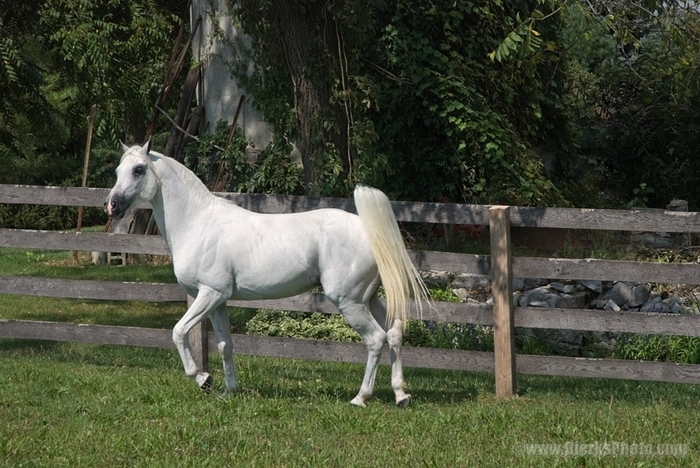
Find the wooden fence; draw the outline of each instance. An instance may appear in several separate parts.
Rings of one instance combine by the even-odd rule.
[[[529,374],[700,383],[700,365],[552,356],[515,355],[513,343],[514,327],[700,336],[700,316],[578,309],[555,309],[514,307],[512,299],[512,277],[536,277],[557,280],[609,280],[700,285],[700,265],[556,258],[512,257],[510,226],[626,231],[700,232],[700,213],[647,210],[614,210],[535,208],[424,203],[394,202],[393,207],[398,221],[444,224],[490,225],[491,256],[412,250],[411,255],[419,270],[435,270],[482,275],[491,278],[494,305],[438,302],[434,309],[424,310],[421,318],[413,308],[411,318],[494,326],[494,353],[410,347],[404,347],[404,359],[407,366],[495,373],[497,396],[507,397],[516,393],[516,374]],[[10,276],[0,276],[0,293],[102,300],[138,300],[150,302],[177,301],[185,303],[187,297],[177,285],[73,280]],[[8,320],[0,318],[0,338],[20,338],[173,348],[170,330],[63,323]],[[116,252],[169,255],[167,246],[160,236],[147,236],[6,229],[0,227],[0,247],[35,249]],[[365,363],[366,351],[363,344],[238,335],[234,339],[235,353],[240,354]],[[71,188],[0,185],[0,203],[100,207],[109,190]],[[354,210],[352,200],[260,195],[218,194],[248,209],[263,212],[294,212],[326,207]],[[228,301],[230,306],[330,313],[338,312],[321,294],[306,293],[282,300]],[[217,349],[210,333],[203,337],[203,351]],[[389,362],[385,351],[383,363]]]

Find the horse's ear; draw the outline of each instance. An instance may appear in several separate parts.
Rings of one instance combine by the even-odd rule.
[[[119,141],[122,147],[123,151],[127,151],[129,148],[128,144],[127,146],[121,139]]]
[[[145,144],[142,147],[140,152],[145,156],[147,156],[150,152],[151,139],[149,136],[149,138]]]

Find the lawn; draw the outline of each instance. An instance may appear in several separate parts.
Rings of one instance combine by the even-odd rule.
[[[360,385],[363,369],[361,365],[241,356],[235,357],[242,390],[226,399],[201,392],[185,375],[175,350],[0,339],[0,466],[63,467],[158,467],[221,466],[252,467],[525,466],[700,466],[697,413],[700,408],[700,386],[647,382],[519,376],[519,396],[505,401],[494,398],[494,375],[408,368],[404,371],[414,401],[406,411],[394,407],[387,366],[379,369],[375,397],[364,410],[348,405]],[[76,301],[1,295],[0,317],[142,326],[171,327],[183,312],[182,304],[147,304],[136,302]],[[64,253],[8,251],[0,255],[0,273],[131,281],[173,281],[168,266],[99,267],[70,265]],[[217,384],[222,386],[220,359],[214,354],[210,365]]]
[[[122,466],[126,467],[249,466],[355,466],[359,467],[420,466],[695,466],[700,462],[697,432],[700,388],[685,385],[520,376],[520,396],[510,400],[495,399],[492,375],[408,368],[405,374],[415,401],[404,411],[393,406],[387,367],[380,368],[376,398],[363,410],[348,405],[361,380],[362,366],[356,365],[238,356],[237,363],[243,391],[224,399],[201,392],[183,375],[176,351],[3,339],[0,343],[0,417],[0,466]],[[565,455],[555,456],[530,453],[560,448]],[[221,383],[218,360],[213,358],[213,372]]]

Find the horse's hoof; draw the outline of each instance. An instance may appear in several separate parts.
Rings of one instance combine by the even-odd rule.
[[[207,374],[202,374],[203,381],[199,384],[199,388],[208,394],[211,394],[213,390],[213,378],[211,375]]]
[[[365,408],[366,406],[363,400],[358,397],[356,397],[352,400],[351,400],[350,404],[356,407],[360,407]]]
[[[404,398],[396,402],[396,405],[401,408],[405,408],[409,406],[411,399],[411,395],[406,394]]]

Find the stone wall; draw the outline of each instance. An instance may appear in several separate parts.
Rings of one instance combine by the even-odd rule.
[[[700,289],[687,291],[685,297],[668,293],[664,290],[654,291],[650,285],[631,282],[619,282],[590,280],[572,281],[553,281],[542,278],[514,278],[513,283],[513,302],[515,306],[569,309],[591,309],[647,313],[690,314],[700,314],[697,304],[700,299]],[[610,350],[615,347],[619,334],[605,332],[601,333],[570,330],[516,329],[516,339],[528,337],[547,340],[547,345],[563,355],[580,356],[584,354],[584,349],[593,345],[603,350]],[[442,287],[448,287],[465,302],[492,304],[489,278],[485,276],[464,274],[456,275],[440,272],[432,272],[425,277],[427,283]]]

